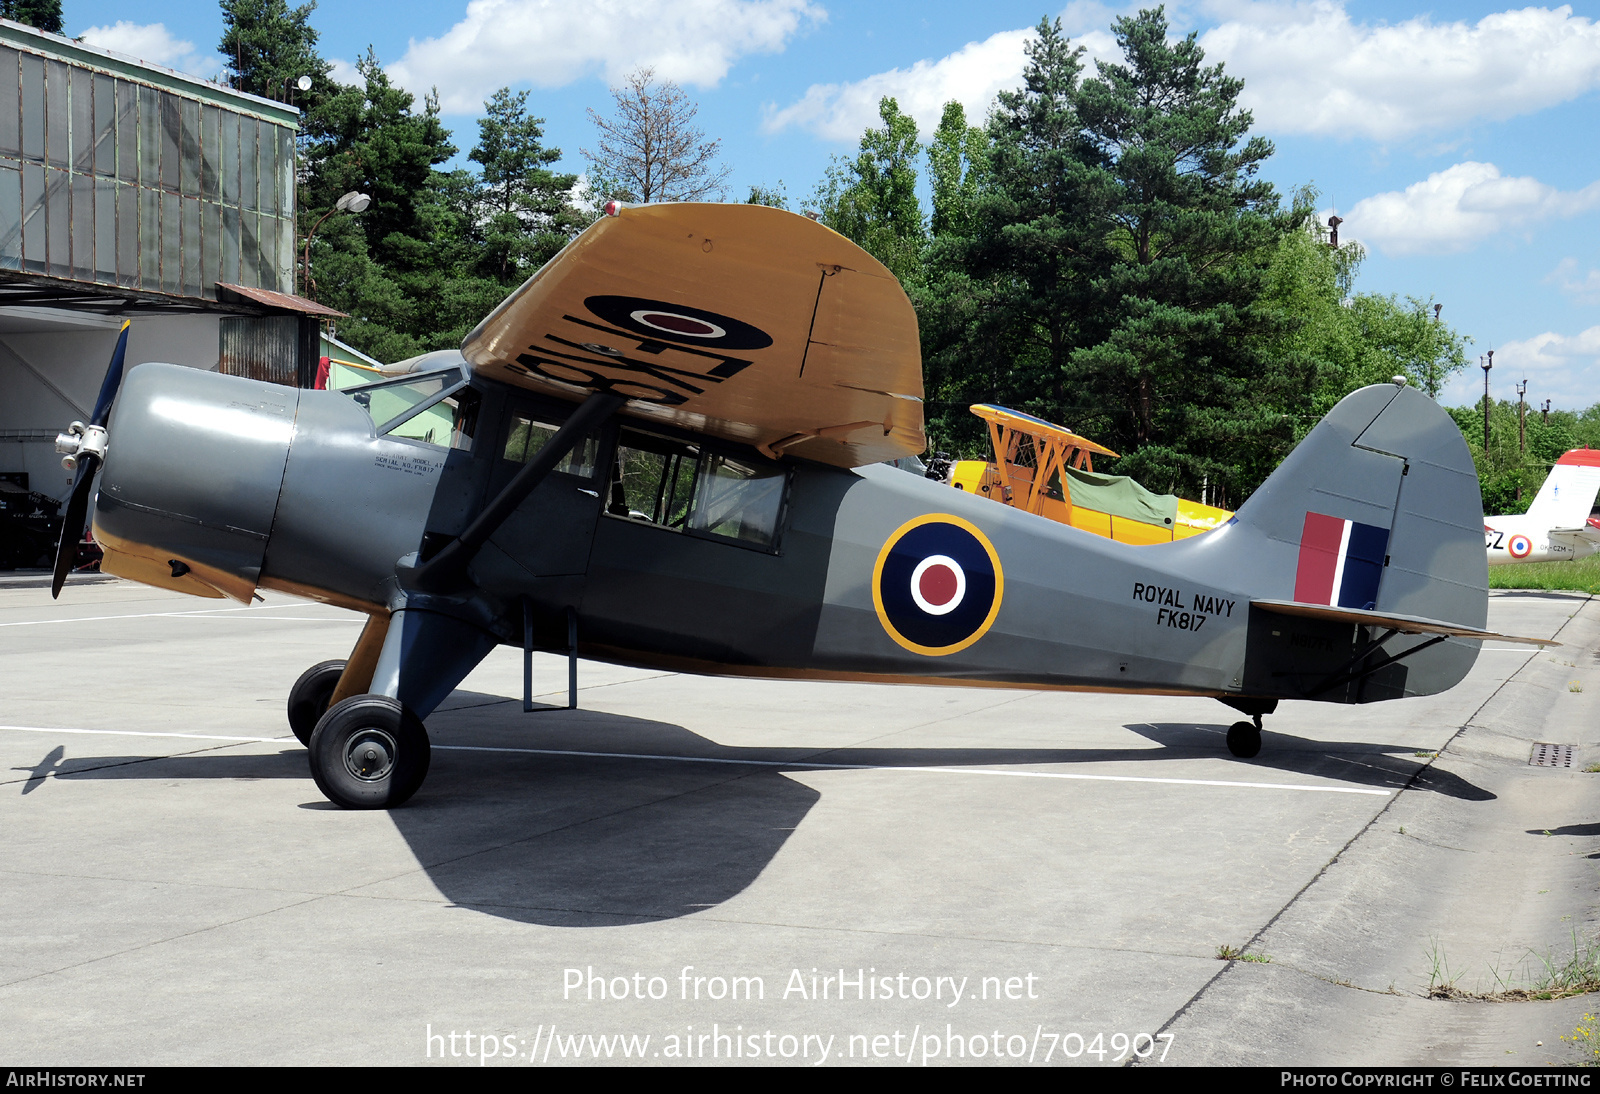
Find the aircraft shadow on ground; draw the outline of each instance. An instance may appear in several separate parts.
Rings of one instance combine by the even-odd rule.
[[[783,771],[805,772],[800,763],[887,768],[1089,764],[1224,756],[1224,726],[1161,723],[1127,726],[1161,748],[845,748],[833,750],[723,747],[676,724],[591,711],[525,716],[515,700],[458,692],[428,723],[436,746],[429,778],[414,800],[389,815],[432,883],[454,904],[516,921],[556,926],[600,927],[680,917],[722,904],[752,884],[807,816],[821,794]],[[327,806],[311,787],[304,751],[295,746],[265,756],[211,752],[165,757],[66,757],[56,745],[32,772],[61,779],[301,779],[311,793],[308,809]],[[1397,746],[1342,744],[1338,753],[1285,745],[1283,735],[1268,733],[1263,754],[1226,777],[1256,780],[1264,768],[1393,789],[1410,786],[1473,800],[1494,796],[1442,771],[1413,783],[1419,764]],[[692,756],[758,763],[686,763],[649,756]],[[476,751],[462,746],[548,750],[555,753]],[[36,778],[21,788],[27,794],[42,784]]]
[[[1525,832],[1530,835],[1543,837],[1552,836],[1600,836],[1600,823],[1582,823],[1553,827],[1547,830],[1543,829],[1529,829]],[[1600,851],[1588,853],[1583,857],[1593,860],[1600,860]]]
[[[1324,744],[1264,729],[1262,750],[1256,757],[1242,762],[1249,766],[1360,784],[1376,788],[1425,790],[1468,801],[1491,801],[1498,796],[1415,755],[1415,745],[1391,745],[1363,742]],[[1224,752],[1227,726],[1191,723],[1129,723],[1125,727],[1165,746],[1166,759],[1178,755]]]

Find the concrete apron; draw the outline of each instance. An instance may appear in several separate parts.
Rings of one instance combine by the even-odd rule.
[[[1574,615],[1555,636],[1564,645],[1535,655],[1488,698],[1406,791],[1399,793],[1242,949],[1271,961],[1230,961],[1166,1026],[1188,1050],[1167,1063],[1286,1065],[1537,1065],[1575,1061],[1581,1050],[1560,1039],[1600,1005],[1594,994],[1554,1000],[1516,999],[1514,990],[1533,988],[1590,946],[1600,922],[1600,816],[1596,806],[1600,774],[1582,773],[1583,747],[1595,745],[1600,717],[1600,602],[1574,597]],[[1581,756],[1569,770],[1529,766],[1535,742],[1577,745]],[[1428,782],[1453,775],[1494,795],[1490,801],[1426,792]]]

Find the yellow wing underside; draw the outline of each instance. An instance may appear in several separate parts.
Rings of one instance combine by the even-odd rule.
[[[681,202],[624,209],[618,215],[602,217],[498,307],[465,340],[461,353],[483,376],[570,400],[601,390],[626,396],[623,414],[754,445],[769,455],[791,454],[846,468],[920,453],[925,449],[919,336],[915,313],[894,275],[854,243],[808,218],[762,206]]]

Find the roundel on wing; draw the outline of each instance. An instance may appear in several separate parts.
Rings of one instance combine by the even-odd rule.
[[[983,636],[997,616],[1003,592],[1003,574],[997,553],[986,537],[973,524],[953,516],[937,514],[913,519],[895,531],[880,549],[874,574],[873,594],[876,611],[887,633],[902,647],[923,655],[940,656],[962,651]]]
[[[630,333],[645,339],[719,350],[761,350],[773,344],[773,339],[759,328],[734,318],[684,305],[627,296],[602,295],[585,298],[585,305],[591,313]]]
[[[1512,557],[1520,559],[1526,557],[1531,553],[1532,547],[1531,541],[1526,535],[1516,534],[1511,537],[1508,544],[1508,549]]]

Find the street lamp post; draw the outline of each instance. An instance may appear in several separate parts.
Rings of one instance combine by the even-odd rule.
[[[1442,303],[1434,303],[1433,308],[1435,327],[1435,343],[1432,349],[1428,365],[1428,387],[1430,397],[1437,400],[1439,392],[1439,385],[1437,377],[1437,363],[1440,345],[1439,344],[1438,332],[1440,327],[1440,314],[1442,310]]]
[[[336,212],[347,212],[359,214],[367,209],[371,202],[371,196],[353,191],[343,195],[330,210],[321,217],[307,234],[303,253],[304,289],[308,298],[314,300],[315,284],[311,274],[309,255],[312,240],[316,232],[326,220]]]
[[[1527,381],[1525,377],[1516,388],[1518,396],[1519,430],[1519,464],[1525,453],[1525,395],[1527,387]],[[1516,500],[1520,503],[1522,490],[1519,470],[1519,479],[1516,491]]]
[[[1516,388],[1519,399],[1519,453],[1525,453],[1525,413],[1526,409],[1525,396],[1528,382],[1525,377]]]
[[[1487,363],[1482,363],[1484,358],[1480,357],[1481,367],[1484,373],[1485,386],[1484,405],[1484,441],[1483,445],[1486,460],[1488,456],[1490,440],[1490,412],[1491,406],[1489,388],[1489,373],[1493,366],[1493,350],[1489,350]]]

